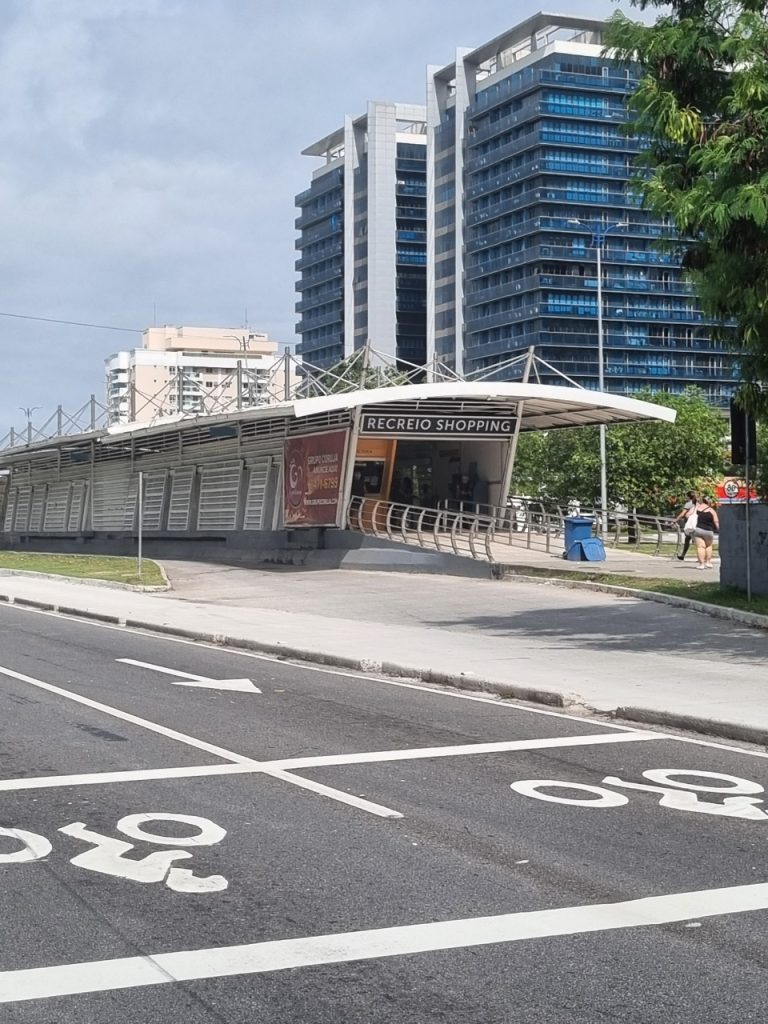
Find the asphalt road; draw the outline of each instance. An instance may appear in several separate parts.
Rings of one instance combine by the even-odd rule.
[[[0,1020],[5,1024],[210,1024],[335,1024],[357,1021],[394,1024],[542,1024],[763,1022],[768,1001],[768,820],[763,789],[768,786],[768,754],[475,697],[289,664],[13,608],[0,608]]]

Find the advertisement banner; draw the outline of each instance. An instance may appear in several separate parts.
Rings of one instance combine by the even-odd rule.
[[[341,488],[348,435],[347,429],[287,438],[285,442],[284,465],[284,526],[337,526],[340,514]]]

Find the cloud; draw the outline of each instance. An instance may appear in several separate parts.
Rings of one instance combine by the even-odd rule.
[[[426,64],[451,61],[456,45],[477,45],[538,9],[534,0],[522,11],[501,0],[473,6],[457,0],[314,0],[5,0],[0,6],[0,195],[3,245],[0,249],[1,311],[142,328],[157,320],[194,325],[240,323],[247,305],[252,326],[270,331],[282,344],[294,340],[294,194],[307,187],[315,163],[299,154],[311,142],[341,125],[345,114],[363,113],[368,98],[423,102]],[[17,405],[79,405],[89,392],[102,389],[102,359],[133,336],[0,318],[0,436]]]

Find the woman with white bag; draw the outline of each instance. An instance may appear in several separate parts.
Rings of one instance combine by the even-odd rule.
[[[683,528],[684,537],[684,541],[682,553],[676,556],[678,560],[683,561],[687,553],[692,541],[697,522],[696,510],[696,506],[698,502],[698,494],[692,490],[686,493],[688,499],[683,508],[676,518],[678,522],[685,520],[685,524]]]

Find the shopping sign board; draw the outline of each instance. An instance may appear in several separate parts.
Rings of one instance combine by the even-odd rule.
[[[284,453],[284,526],[337,526],[340,513],[341,487],[348,436],[348,430],[327,432],[286,438]]]
[[[496,438],[502,440],[512,438],[515,429],[516,416],[512,414],[507,415],[474,413],[443,415],[424,413],[395,413],[363,412],[361,419],[361,434],[369,436],[400,437],[427,437],[477,439]]]

